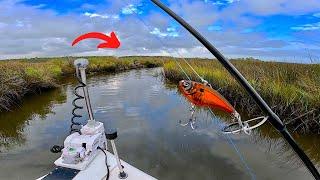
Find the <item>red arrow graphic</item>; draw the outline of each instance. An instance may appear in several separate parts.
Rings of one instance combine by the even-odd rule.
[[[108,36],[102,33],[98,32],[91,32],[81,35],[75,39],[72,43],[72,47],[73,46],[79,42],[83,40],[91,38],[92,39],[99,39],[104,41],[106,42],[101,43],[96,47],[99,48],[118,48],[120,46],[120,42],[117,37],[115,33],[113,32],[111,32],[110,36]]]

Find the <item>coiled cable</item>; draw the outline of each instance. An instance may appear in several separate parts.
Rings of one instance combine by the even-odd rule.
[[[80,74],[79,75],[78,70],[77,68],[76,77],[77,79],[79,84],[75,87],[73,92],[76,97],[72,102],[72,104],[74,107],[72,111],[72,115],[70,129],[70,134],[74,133],[72,132],[77,132],[81,134],[81,132],[79,128],[80,125],[81,127],[81,123],[75,121],[76,118],[80,118],[83,116],[76,113],[76,110],[81,109],[83,109],[83,106],[78,105],[75,103],[79,100],[84,99],[84,96],[83,96],[78,93],[78,89],[80,88],[84,88],[86,85],[86,84],[82,82]]]

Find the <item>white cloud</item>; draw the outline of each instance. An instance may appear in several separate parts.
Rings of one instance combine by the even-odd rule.
[[[85,12],[84,15],[90,17],[90,18],[99,17],[104,19],[108,19],[110,17],[107,15],[102,15],[94,13]]]
[[[291,29],[301,31],[307,31],[320,30],[320,22],[316,22],[318,23],[313,23],[301,25],[302,26],[291,27]]]
[[[167,30],[169,32],[175,32],[176,30],[176,28],[174,27],[168,27]]]
[[[130,4],[122,8],[122,14],[128,15],[131,14],[141,14],[144,12],[140,10],[139,11],[138,7],[132,4]]]
[[[209,2],[215,5],[224,5],[231,4],[235,2],[239,2],[241,0],[204,0],[205,3],[209,3]]]
[[[314,13],[313,16],[316,17],[320,18],[320,12],[318,13]]]
[[[108,18],[119,19],[120,18],[119,15],[105,15],[94,13],[85,12],[84,15],[85,16],[92,18],[98,17],[104,19],[110,19]]]
[[[104,15],[93,13],[85,12],[84,15],[90,17],[90,18],[99,17],[103,19],[107,19],[110,17],[108,15]]]
[[[151,34],[156,35],[160,37],[178,37],[179,35],[179,34],[176,30],[175,28],[171,27],[170,27],[166,29],[166,32],[161,32],[159,28],[155,28],[149,33]]]
[[[226,2],[230,4],[235,2],[239,2],[241,0],[226,0]]]
[[[216,1],[212,3],[212,4],[220,6],[221,5],[225,5],[226,3],[222,1]]]
[[[16,20],[16,26],[19,27],[23,27],[24,25],[24,23],[22,21]]]

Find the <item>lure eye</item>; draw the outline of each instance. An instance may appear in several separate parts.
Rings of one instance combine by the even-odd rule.
[[[189,90],[192,88],[192,85],[190,81],[183,81],[182,85],[184,88],[184,89],[188,91]]]
[[[184,87],[188,87],[190,84],[188,81],[184,81],[183,84]]]

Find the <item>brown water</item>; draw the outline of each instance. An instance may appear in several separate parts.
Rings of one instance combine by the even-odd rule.
[[[228,136],[221,134],[219,128],[223,123],[225,118],[213,117],[205,110],[198,110],[197,117],[197,129],[192,131],[190,127],[181,127],[178,122],[187,119],[189,115],[189,103],[177,93],[176,88],[165,84],[160,77],[155,76],[161,69],[151,69],[147,70],[136,70],[113,75],[91,77],[88,82],[91,99],[96,119],[105,123],[106,128],[118,128],[119,137],[116,142],[121,158],[142,170],[160,179],[257,179],[306,180],[312,178],[279,135],[267,124],[255,131],[251,136],[243,135],[236,135]],[[60,155],[50,153],[49,148],[55,144],[62,144],[64,139],[68,134],[72,107],[71,102],[74,97],[72,90],[76,84],[71,80],[67,80],[65,84],[59,89],[26,98],[20,106],[12,112],[0,114],[0,179],[33,179],[45,174],[54,168],[53,162]],[[295,137],[315,163],[320,163],[320,143],[319,136],[296,136]],[[80,120],[85,123],[86,116]]]

